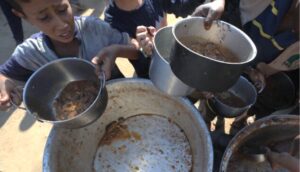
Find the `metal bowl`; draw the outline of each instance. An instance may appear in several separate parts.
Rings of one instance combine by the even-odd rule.
[[[221,101],[217,96],[216,96],[209,101],[217,112],[217,114],[222,116],[225,117],[235,117],[240,115],[247,110],[256,102],[257,92],[254,86],[245,78],[241,76],[237,82],[230,88],[229,87],[228,92],[230,92],[242,99],[245,103],[245,106],[241,107],[236,107],[230,106]]]
[[[141,114],[147,114],[160,115],[174,121],[184,132],[191,146],[193,159],[192,171],[197,172],[201,171],[206,172],[211,172],[213,163],[213,150],[210,136],[207,127],[196,108],[186,98],[177,98],[169,96],[156,89],[154,85],[149,80],[139,79],[120,79],[108,81],[107,88],[109,97],[107,107],[103,115],[95,122],[90,125],[80,129],[72,130],[61,128],[53,128],[48,138],[44,153],[43,168],[43,172],[58,172],[62,171],[83,172],[92,172],[94,159],[96,154],[99,142],[103,136],[107,125],[114,121],[118,121],[119,118],[127,118]],[[139,165],[152,163],[158,169],[154,162],[160,159],[153,159],[146,161],[141,157],[136,157],[136,159],[126,159],[127,164],[123,164],[123,168],[114,169],[119,172],[130,171],[135,171],[135,169],[130,168],[131,162],[142,162]],[[116,168],[118,165],[110,167]],[[140,168],[141,172],[144,169]]]
[[[290,106],[292,106],[295,100],[296,93],[296,89],[293,82],[287,74],[283,72],[279,72],[275,74],[270,76],[266,79],[266,86],[262,92],[258,95],[258,101],[261,106],[266,109],[270,110],[271,112],[282,109],[287,108]]]
[[[166,93],[173,96],[184,96],[188,95],[192,93],[194,89],[185,84],[175,76],[171,69],[169,62],[170,62],[170,57],[172,45],[175,41],[175,40],[172,34],[172,27],[167,27],[160,29],[156,34],[154,40],[154,50],[150,67],[149,75],[151,80],[157,88]]]
[[[177,77],[186,84],[200,91],[220,92],[229,89],[239,78],[245,67],[249,66],[250,62],[253,61],[257,53],[257,50],[252,40],[242,31],[236,27],[228,23],[221,21],[214,21],[211,28],[208,30],[204,30],[204,18],[200,17],[190,17],[180,21],[173,26],[172,33],[176,40],[174,45],[172,47],[171,60],[170,65],[172,70]],[[214,59],[197,53],[185,45],[180,40],[181,37],[198,37],[228,49],[240,59],[240,62],[226,62]]]
[[[26,83],[23,94],[23,99],[27,110],[38,120],[42,122],[48,122],[53,124],[58,127],[72,128],[76,128],[85,126],[96,120],[104,111],[106,107],[107,103],[107,92],[105,86],[105,79],[103,78],[99,79],[95,73],[95,69],[93,65],[85,60],[77,58],[65,58],[63,59],[56,60],[43,66],[34,73],[29,79]],[[73,118],[68,119],[64,120],[57,120],[53,111],[52,103],[58,93],[68,84],[73,81],[77,81],[79,80],[89,80],[93,81],[98,82],[100,86],[98,94],[96,98],[92,104],[85,111],[78,115]]]

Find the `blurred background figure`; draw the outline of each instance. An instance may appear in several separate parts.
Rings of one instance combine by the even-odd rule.
[[[13,34],[14,40],[15,38],[16,45],[17,45],[23,42],[24,38],[22,23],[22,20],[20,18],[13,14],[11,6],[4,0],[0,0],[0,5],[3,12],[8,22],[10,28]]]
[[[80,0],[70,0],[71,5],[73,8],[74,9],[78,11],[82,11],[86,9],[79,1]]]

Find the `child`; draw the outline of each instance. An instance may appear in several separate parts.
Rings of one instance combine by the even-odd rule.
[[[284,71],[292,71],[287,73],[291,78],[292,76],[296,88],[299,89],[299,47],[299,33],[299,0],[288,0],[284,1],[276,0],[266,0],[262,1],[258,0],[252,1],[240,0],[239,8],[241,15],[241,21],[243,30],[249,35],[256,45],[258,51],[257,56],[253,64],[254,69],[247,70],[246,72],[252,80],[256,81],[259,80],[262,84],[264,81],[264,77],[267,77],[281,70]],[[209,17],[207,11],[212,11],[214,14],[212,2],[198,8],[198,13],[206,16],[208,29],[212,21],[219,18],[222,11],[220,11],[218,15],[211,15],[215,17]]]
[[[137,48],[129,45],[129,36],[125,33],[121,33],[113,29],[106,23],[96,18],[88,17],[74,17],[68,0],[8,0],[14,9],[13,12],[18,16],[24,19],[41,30],[42,32],[34,35],[25,41],[17,47],[9,60],[0,67],[0,109],[7,109],[10,105],[11,98],[15,95],[14,90],[18,81],[26,81],[34,71],[43,65],[58,58],[69,57],[76,57],[85,59],[97,64],[101,64],[107,78],[115,78],[117,71],[113,63],[118,56],[127,57],[133,59],[137,59]]]
[[[243,30],[249,35],[256,45],[258,50],[258,53],[254,63],[256,64],[260,62],[270,63],[272,61],[281,53],[287,48],[291,45],[299,40],[299,0],[288,0],[284,1],[274,0],[256,0],[252,1],[244,0],[240,0],[239,9],[240,9],[241,21]],[[206,27],[208,30],[213,20],[220,18],[223,11],[217,11],[213,10],[216,1],[223,1],[222,5],[226,0],[217,0],[215,1],[198,7],[197,14],[204,16],[206,16]]]
[[[165,19],[167,13],[173,13],[179,16],[186,16],[192,13],[197,6],[201,4],[205,0],[109,0],[109,3],[105,11],[105,21],[111,24],[111,26],[123,32],[127,32],[132,38],[137,38],[137,40],[140,44],[144,44],[144,37],[148,41],[145,35],[149,33],[148,32],[147,27],[150,27],[150,32],[154,33],[156,29],[167,25]],[[145,57],[141,52],[140,57],[138,61],[131,61],[139,77],[147,77],[149,68],[150,60]],[[151,48],[143,47],[144,54],[148,57],[151,53]],[[138,32],[136,36],[136,29]]]

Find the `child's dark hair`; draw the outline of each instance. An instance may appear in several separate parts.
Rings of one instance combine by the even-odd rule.
[[[22,8],[20,5],[20,2],[27,3],[25,2],[30,2],[30,0],[4,0],[9,4],[10,4],[12,8],[18,11],[23,13]]]

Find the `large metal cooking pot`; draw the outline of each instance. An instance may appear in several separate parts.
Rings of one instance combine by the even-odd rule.
[[[23,94],[23,99],[27,110],[38,120],[44,122],[48,122],[53,124],[58,127],[72,128],[76,128],[85,126],[89,124],[99,118],[104,111],[106,107],[107,103],[107,92],[105,86],[105,78],[99,78],[95,73],[95,69],[93,65],[89,62],[85,60],[77,58],[64,58],[49,63],[43,66],[34,73],[29,79],[26,83]],[[78,115],[73,118],[64,120],[57,120],[53,111],[52,103],[55,98],[60,91],[68,84],[73,81],[77,81],[79,80],[91,80],[96,82],[100,82],[100,86],[98,94],[96,98],[92,104],[85,111]]]
[[[105,129],[110,122],[116,121],[120,118],[126,118],[141,114],[152,114],[161,115],[175,122],[183,130],[189,141],[192,151],[193,160],[192,171],[197,172],[201,171],[206,172],[212,171],[213,159],[213,148],[208,130],[200,114],[190,102],[184,98],[177,98],[169,96],[156,89],[149,80],[137,79],[120,79],[109,81],[107,85],[108,95],[109,95],[107,108],[101,117],[92,124],[80,129],[72,130],[61,128],[53,128],[48,138],[44,153],[43,164],[43,172],[50,172],[70,171],[75,172],[92,172],[94,159],[98,146],[99,142],[105,133]],[[117,169],[122,172],[128,170],[129,168]],[[144,161],[141,159],[135,159],[135,161]],[[131,162],[129,158],[127,162]]]
[[[300,120],[299,116],[289,115],[277,115],[275,116],[271,116],[263,118],[244,128],[236,134],[234,138],[230,142],[227,147],[223,155],[222,161],[220,167],[220,172],[232,171],[232,168],[230,171],[228,168],[234,155],[238,153],[241,147],[246,145],[257,146],[263,146],[268,145],[271,143],[283,141],[287,139],[292,139],[296,136],[300,134],[299,129],[300,125],[299,124]],[[248,167],[247,171],[257,171],[255,163],[250,170]],[[233,161],[238,163],[242,162],[241,159],[238,161]],[[270,167],[268,171],[272,171]]]
[[[226,90],[232,86],[238,79],[244,68],[256,57],[257,50],[251,39],[243,32],[236,27],[228,23],[221,21],[214,21],[211,28],[208,30],[204,30],[204,18],[200,17],[190,17],[182,20],[176,23],[172,30],[174,36],[176,41],[172,48],[171,59],[170,63],[172,70],[177,77],[186,84],[201,91],[221,92]],[[213,59],[197,53],[192,50],[179,41],[181,37],[198,37],[224,47],[233,52],[240,60],[240,62],[226,62]]]
[[[149,74],[151,80],[157,88],[166,93],[173,96],[184,96],[188,95],[193,92],[194,89],[185,84],[175,76],[171,69],[170,64],[169,64],[172,45],[174,44],[175,40],[172,34],[172,27],[167,27],[160,29],[156,34],[154,40],[154,50],[150,67]]]

